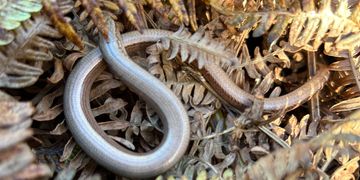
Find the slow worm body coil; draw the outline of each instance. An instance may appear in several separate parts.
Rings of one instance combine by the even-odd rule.
[[[77,142],[83,150],[100,164],[117,174],[129,177],[143,178],[157,175],[164,172],[171,167],[179,160],[186,150],[189,140],[190,129],[188,117],[181,103],[171,91],[157,79],[136,64],[126,55],[121,51],[121,47],[115,34],[115,26],[113,22],[109,23],[109,42],[100,37],[100,49],[95,49],[85,56],[75,68],[69,77],[66,86],[64,97],[64,108],[68,126]],[[135,153],[128,150],[116,143],[105,134],[97,124],[90,110],[89,96],[91,85],[99,71],[105,68],[105,64],[101,60],[103,55],[110,68],[129,88],[135,92],[154,108],[162,120],[165,131],[161,145],[152,151],[144,154]],[[219,66],[208,62],[200,71],[205,78],[216,92],[220,95],[231,105],[239,109],[243,109],[252,105],[255,98],[256,97],[236,86]],[[290,110],[304,103],[323,87],[329,76],[329,70],[324,66],[319,66],[321,67],[317,73],[313,78],[297,89],[283,96],[272,98],[264,98],[264,111],[278,111],[284,109]],[[149,42],[155,42],[172,34],[173,32],[162,30],[144,30],[142,34],[138,32],[130,32],[122,35],[122,45],[126,47],[137,44]]]
[[[115,65],[110,65],[117,67],[122,66],[121,73],[117,73],[122,81],[135,92],[143,98],[147,103],[151,104],[161,118],[164,128],[164,137],[159,147],[147,153],[135,153],[126,149],[108,137],[103,130],[101,130],[93,116],[90,109],[89,95],[91,86],[98,72],[105,68],[105,63],[101,62],[102,57],[100,49],[95,49],[85,56],[75,68],[67,80],[64,97],[64,109],[68,126],[77,142],[85,152],[97,162],[103,166],[117,174],[128,177],[142,178],[151,177],[163,173],[174,165],[182,156],[186,150],[189,142],[190,134],[190,130],[188,116],[182,104],[172,92],[163,84],[157,79],[133,62],[126,56],[117,56],[122,60]],[[129,46],[138,43],[133,37],[134,33],[123,34],[123,42],[125,46]],[[119,48],[113,50],[118,52]]]

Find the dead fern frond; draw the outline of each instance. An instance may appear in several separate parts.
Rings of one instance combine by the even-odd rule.
[[[223,44],[216,41],[210,37],[209,33],[206,33],[205,28],[199,28],[199,30],[192,35],[183,25],[179,30],[167,38],[165,38],[161,41],[161,45],[163,49],[167,50],[171,50],[169,57],[169,59],[174,59],[179,52],[182,62],[186,62],[191,63],[196,59],[199,68],[202,68],[207,62],[212,61],[218,64],[227,65],[232,65],[238,61],[236,56]]]
[[[44,6],[44,11],[48,17],[49,17],[54,25],[59,31],[61,33],[77,46],[83,50],[84,46],[79,36],[75,31],[73,28],[66,19],[63,14],[57,1],[55,0],[42,0],[42,2]]]
[[[136,6],[133,1],[127,0],[118,0],[118,2],[120,6],[124,11],[128,20],[136,27],[137,31],[138,29],[141,33],[145,26],[144,22],[145,23],[142,18],[136,7]]]
[[[360,111],[358,111],[345,118],[346,121],[342,123],[336,125],[332,128],[321,134],[317,137],[308,142],[304,143],[295,144],[289,149],[280,149],[260,159],[253,164],[249,166],[247,170],[243,173],[242,179],[263,179],[263,177],[274,179],[281,179],[287,177],[298,178],[302,176],[303,172],[319,172],[312,162],[313,156],[312,152],[316,151],[320,148],[325,147],[332,144],[333,140],[343,141],[345,145],[351,142],[360,143],[360,126],[359,115]],[[269,164],[273,165],[278,168],[269,167]],[[305,173],[306,176],[310,174]]]
[[[39,76],[43,73],[42,66],[43,61],[49,61],[53,59],[53,56],[49,49],[56,47],[51,41],[46,39],[46,37],[57,38],[61,37],[57,30],[50,26],[50,22],[48,18],[43,16],[34,16],[34,18],[23,23],[23,26],[15,30],[16,38],[11,44],[0,48],[0,61],[1,65],[0,72],[1,76],[0,87],[19,88],[29,86],[35,83]]]
[[[190,24],[189,23],[189,17],[187,13],[187,11],[184,4],[183,0],[169,0],[169,2],[171,5],[176,14],[180,21],[181,22],[182,22],[186,25]]]
[[[355,110],[359,108],[360,108],[360,97],[355,97],[357,98],[353,98],[342,101],[332,106],[330,109],[332,112],[339,112]]]
[[[14,37],[13,33],[5,30],[6,29],[0,28],[0,46],[6,45],[12,42],[14,38]]]
[[[31,164],[35,157],[31,150],[29,146],[22,142],[32,136],[33,132],[30,128],[32,120],[31,121],[31,116],[34,111],[34,109],[30,102],[19,102],[10,96],[0,91],[0,136],[2,137],[2,141],[0,143],[0,179],[16,179],[16,177],[20,177],[29,178],[29,173],[24,173],[28,168],[36,166],[43,170],[42,172],[38,171],[34,171],[32,175],[34,178],[44,176],[49,176],[51,173],[49,167],[45,165],[38,164]]]
[[[352,69],[351,65],[348,59],[345,60],[340,61],[330,64],[330,68],[334,71],[330,80],[328,84],[330,88],[330,90],[336,94],[343,99],[349,99],[353,98],[358,97],[360,96],[360,92],[358,87],[356,83],[355,77],[351,71]]]
[[[74,19],[74,21],[78,23],[78,30],[84,29],[86,32],[90,32],[91,37],[95,37],[98,35],[99,31],[106,37],[107,31],[107,26],[103,27],[103,26],[107,24],[102,24],[102,18],[99,16],[108,16],[115,20],[118,20],[118,16],[122,11],[118,4],[119,3],[114,2],[110,0],[96,0],[96,2],[97,6],[95,6],[85,7],[81,0],[76,0],[75,5],[74,3],[73,8],[75,8],[76,15]],[[96,9],[98,7],[100,11],[95,14],[99,13],[101,13],[101,15],[94,18],[94,12],[90,9],[92,8]],[[95,0],[88,0],[89,2]],[[89,15],[91,18],[88,19]]]
[[[168,15],[164,6],[161,0],[146,0],[147,3],[150,4],[153,9],[154,9],[161,15],[165,18],[168,19]]]
[[[30,18],[32,13],[41,11],[42,5],[40,0],[3,0],[1,1],[0,10],[0,46],[5,45],[10,43],[14,40],[14,36],[12,32],[8,30],[13,30],[17,28],[21,25],[20,23]]]
[[[333,91],[338,95],[346,100],[339,103],[335,105],[331,108],[332,111],[337,112],[353,109],[359,106],[356,101],[360,94],[360,71],[359,64],[360,56],[356,57],[351,56],[344,60],[337,61],[331,64],[330,67],[334,72],[329,84],[332,91]]]
[[[97,0],[81,0],[81,3],[82,5],[85,9],[87,13],[91,15],[92,20],[96,26],[100,31],[105,38],[108,39],[108,27],[107,27],[103,13],[98,4]]]
[[[167,1],[169,2],[171,6],[171,10],[169,12],[167,8],[161,0],[146,0],[147,3],[151,5],[152,8],[156,10],[159,14],[159,15],[168,20],[176,24],[180,24],[183,23],[186,25],[188,25],[191,21],[189,20],[189,16],[183,0],[171,0]],[[188,4],[190,3],[188,0]]]
[[[166,60],[161,58],[162,52],[156,52],[160,49],[155,50],[158,44],[154,44],[147,49],[147,53],[150,54],[147,58],[149,63],[148,68],[150,73],[157,77],[162,81],[169,87],[170,87],[177,96],[182,98],[183,102],[192,106],[205,106],[216,102],[215,97],[202,85],[199,83],[205,83],[205,81],[195,82],[194,78],[202,76],[196,72],[189,67],[185,66],[181,68],[183,71],[177,71],[176,68],[177,64],[175,62]]]
[[[349,34],[353,34],[357,37],[360,30],[359,25],[355,17],[358,10],[351,12],[348,8],[348,0],[341,0],[335,10],[332,9],[331,0],[320,1],[318,9],[316,6],[318,4],[313,1],[294,0],[291,5],[287,4],[283,5],[275,3],[271,5],[267,5],[257,6],[258,9],[251,11],[250,10],[243,12],[233,11],[227,21],[228,24],[238,26],[241,31],[249,29],[254,29],[252,33],[253,37],[258,37],[267,33],[267,43],[271,46],[277,43],[280,37],[287,31],[289,35],[288,40],[288,45],[294,49],[304,49],[312,51],[316,51],[322,43],[330,43],[327,45],[333,47],[336,38]],[[337,47],[344,47],[345,45],[339,41]],[[342,40],[346,42],[350,40]],[[289,25],[289,30],[286,29]],[[352,38],[353,40],[357,38]]]
[[[313,150],[314,149],[315,149],[325,145],[327,145],[327,143],[331,143],[331,140],[336,140],[346,142],[345,144],[352,142],[356,143],[360,143],[360,111],[358,110],[345,117],[343,122],[337,124],[333,127],[325,132],[321,134],[316,138],[313,139],[309,142]]]

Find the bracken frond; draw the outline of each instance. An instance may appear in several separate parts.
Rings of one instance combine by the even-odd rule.
[[[15,88],[20,88],[32,85],[36,82],[39,76],[43,73],[42,66],[43,61],[49,61],[53,59],[53,56],[50,49],[55,47],[54,43],[47,39],[45,37],[58,38],[62,36],[57,30],[50,26],[50,22],[48,18],[44,16],[34,16],[34,18],[23,23],[23,26],[15,30],[16,38],[12,43],[6,46],[0,47],[0,87]]]
[[[313,156],[311,152],[319,149],[328,145],[332,145],[333,140],[337,140],[342,141],[346,144],[351,142],[360,143],[360,125],[359,116],[360,110],[348,116],[343,123],[340,123],[323,133],[318,135],[317,137],[308,142],[295,144],[289,149],[280,149],[273,152],[261,158],[252,165],[250,165],[243,175],[241,179],[263,179],[263,177],[274,179],[281,179],[285,177],[291,177],[298,179],[302,173],[297,173],[297,171],[304,172],[308,170],[313,170],[316,168],[312,163]],[[275,169],[268,164],[273,164],[277,168]]]
[[[78,17],[79,18],[75,18],[82,24],[84,24],[83,27],[91,36],[97,36],[99,32],[100,31],[105,38],[107,35],[108,29],[107,31],[107,26],[103,26],[107,24],[103,24],[105,17],[100,17],[103,16],[108,16],[115,20],[117,20],[119,15],[122,11],[117,2],[114,2],[110,0],[95,0],[86,0],[90,3],[85,3],[86,5],[85,6],[83,0],[77,0],[74,5],[73,7]],[[90,16],[92,18],[87,18]]]
[[[108,39],[108,28],[105,22],[105,19],[102,10],[101,10],[97,1],[98,0],[81,0],[81,3],[85,9],[87,13],[91,15],[92,20],[96,26],[100,31],[105,38]]]
[[[41,0],[1,0],[0,3],[0,46],[5,45],[11,43],[14,39],[14,37],[13,32],[9,31],[18,28],[21,24],[21,22],[25,21],[31,17],[31,13],[38,12],[40,11],[42,7]]]
[[[236,56],[223,44],[218,42],[211,38],[204,28],[199,28],[199,30],[192,35],[187,29],[182,26],[178,31],[174,33],[170,36],[166,38],[162,39],[161,43],[163,48],[166,50],[172,50],[169,56],[169,60],[175,58],[178,53],[180,53],[181,61],[191,63],[196,59],[199,68],[201,68],[205,65],[207,61],[212,61],[219,64],[232,64],[238,61]]]
[[[84,46],[79,36],[75,31],[74,29],[66,19],[63,14],[63,13],[60,8],[59,4],[60,3],[55,0],[42,0],[42,2],[44,6],[44,11],[46,14],[51,20],[51,21],[58,30],[61,33],[77,46],[83,50]]]
[[[145,27],[145,25],[142,18],[141,18],[140,14],[137,9],[136,6],[133,1],[127,0],[118,0],[118,2],[120,6],[124,11],[125,14],[128,19],[136,28],[138,30],[141,32]]]
[[[231,15],[227,20],[227,24],[238,26],[241,31],[249,29],[253,29],[252,33],[253,37],[258,37],[267,34],[267,43],[273,46],[286,31],[289,35],[287,45],[289,49],[295,49],[297,50],[304,49],[312,51],[316,51],[322,43],[327,43],[328,49],[332,49],[336,47],[338,51],[343,50],[346,46],[344,42],[349,42],[348,38],[355,39],[360,31],[357,15],[359,6],[356,6],[356,10],[350,11],[347,0],[341,0],[334,11],[331,5],[331,0],[325,0],[320,2],[319,4],[315,1],[295,0],[290,4],[282,5],[276,1],[272,6],[268,5],[258,6],[247,11],[240,12],[236,11],[230,13]],[[346,35],[347,39],[345,37],[335,42],[335,38],[341,37]],[[333,53],[329,50],[324,52]]]

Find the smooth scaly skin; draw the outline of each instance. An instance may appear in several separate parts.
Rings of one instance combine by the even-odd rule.
[[[164,172],[173,166],[182,157],[186,150],[189,142],[190,134],[189,119],[184,107],[170,89],[169,89],[157,79],[136,64],[127,57],[120,54],[119,49],[113,50],[120,61],[114,65],[110,65],[111,68],[117,68],[122,73],[117,73],[123,82],[153,107],[161,118],[164,128],[164,136],[161,144],[155,149],[146,153],[135,153],[126,149],[108,137],[98,125],[91,112],[89,98],[90,90],[95,78],[99,75],[105,67],[105,63],[102,60],[100,49],[95,49],[82,59],[72,72],[67,80],[64,98],[64,109],[68,126],[77,142],[85,152],[97,162],[108,169],[119,175],[128,177],[143,178],[152,177]],[[123,40],[125,47],[140,43],[134,40],[133,33],[123,34]],[[147,38],[148,41],[154,41],[150,38]],[[146,31],[151,34],[152,31]]]
[[[155,150],[145,154],[137,154],[127,150],[110,139],[100,128],[91,114],[89,102],[89,96],[90,88],[96,76],[105,66],[101,59],[100,49],[96,49],[89,53],[75,68],[68,79],[64,96],[65,100],[64,107],[68,125],[79,145],[94,159],[99,163],[116,173],[124,176],[141,178],[154,176],[165,171],[175,164],[185,152],[189,139],[189,125],[188,118],[181,104],[167,88],[155,78],[139,67],[134,63],[125,55],[121,51],[114,34],[115,30],[114,26],[110,21],[110,42],[108,43],[102,38],[100,44],[108,65],[122,80],[126,84],[153,106],[160,116],[163,121],[165,128],[165,136],[161,145]],[[255,97],[235,85],[221,68],[216,65],[209,62],[201,71],[203,75],[217,93],[223,96],[226,101],[235,107],[242,109],[251,105]],[[264,111],[273,111],[285,109],[292,109],[299,106],[310,98],[323,87],[329,76],[329,72],[326,67],[322,66],[315,76],[301,87],[290,93],[280,97],[264,99]],[[136,32],[125,33],[122,37],[123,45],[128,46],[140,43],[157,41],[172,34],[173,32],[162,30],[144,30],[143,34]]]
[[[300,87],[293,91],[289,93],[282,96],[269,98],[264,98],[263,110],[266,112],[279,111],[283,110],[288,111],[294,109],[310,99],[314,94],[321,90],[324,85],[327,81],[329,77],[330,73],[328,69],[323,65],[319,65],[320,69],[315,76]],[[251,106],[254,101],[255,96],[248,93],[237,86],[220,67],[212,63],[208,63],[201,71],[201,73],[215,91],[227,102],[238,109],[242,110],[247,107]]]
[[[255,98],[255,96],[248,93],[237,86],[218,65],[207,61],[203,69],[200,70],[201,73],[215,91],[226,101],[231,105],[240,110],[242,110],[247,107],[251,106]],[[300,87],[293,91],[285,95],[271,98],[264,98],[264,111],[266,112],[286,110],[287,111],[295,108],[307,101],[317,92],[322,89],[329,77],[330,71],[323,65],[319,65],[320,69],[315,76]],[[115,29],[114,24],[110,21],[110,43],[106,43],[106,41],[102,38],[100,45],[104,54],[106,62],[112,67],[115,73],[121,72],[120,68],[119,57],[125,56],[119,50],[115,34]],[[165,38],[174,32],[163,30],[144,30],[143,34],[136,32],[131,32],[133,41],[139,43],[153,41],[158,41],[162,38]]]

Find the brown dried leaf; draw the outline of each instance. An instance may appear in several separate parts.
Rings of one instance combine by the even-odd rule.
[[[97,165],[97,163],[91,161],[91,162],[87,164],[81,173],[79,177],[79,180],[84,180],[91,179],[95,180],[94,176],[97,176],[95,175],[94,175]],[[101,178],[99,177],[98,179],[100,180]]]
[[[36,112],[33,116],[32,118],[37,121],[48,121],[53,120],[57,117],[63,112],[63,108],[62,104],[58,104],[45,111],[40,112]]]
[[[130,126],[130,123],[127,121],[121,120],[118,120],[114,121],[110,121],[100,122],[98,123],[102,130],[106,131],[107,130],[123,130]]]
[[[120,137],[114,136],[109,135],[109,137],[113,139],[123,145],[127,148],[131,150],[135,150],[135,146],[129,141],[125,139]]]
[[[59,160],[61,162],[63,162],[69,159],[72,154],[73,150],[75,149],[76,145],[75,140],[74,142],[73,138],[70,138],[67,142],[63,150],[63,153]]]
[[[92,112],[95,117],[101,115],[101,114],[105,114],[117,111],[120,109],[124,108],[127,104],[128,103],[119,98],[115,99],[112,98],[108,98],[103,105],[100,106],[92,109]]]
[[[78,60],[84,56],[84,53],[82,52],[76,52],[69,54],[63,61],[63,63],[65,67],[68,71],[70,71],[74,68],[73,67],[77,60]]]
[[[112,89],[118,88],[124,85],[118,80],[112,78],[110,79],[104,80],[103,82],[99,84],[95,87],[93,87],[90,93],[90,99],[91,101],[97,98],[102,96],[107,92]]]
[[[65,124],[65,120],[63,120],[63,121],[56,125],[56,126],[52,131],[51,129],[50,134],[55,135],[61,135],[65,133],[68,129]]]
[[[48,80],[50,83],[55,84],[59,82],[59,81],[63,79],[64,75],[64,71],[62,61],[60,59],[56,58],[55,58],[54,65],[54,72]]]
[[[81,151],[77,153],[74,158],[70,160],[69,167],[72,169],[78,170],[83,168],[91,161],[90,157],[89,157],[83,152]]]

